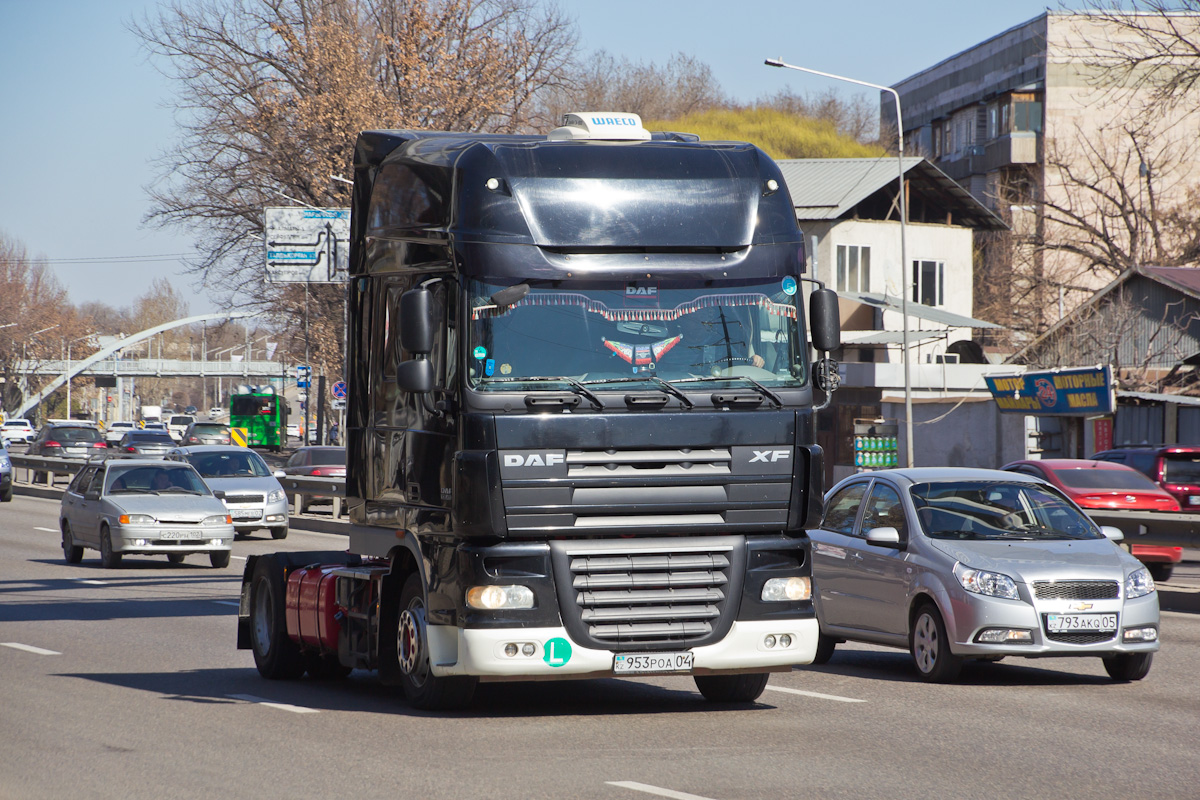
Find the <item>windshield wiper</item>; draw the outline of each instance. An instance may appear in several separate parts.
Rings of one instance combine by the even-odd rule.
[[[681,391],[675,387],[672,383],[654,375],[640,377],[600,379],[584,382],[589,385],[610,384],[644,382],[648,381],[660,385],[666,392],[679,399],[684,406],[689,409],[694,408],[694,403]]]
[[[773,403],[774,407],[778,409],[784,407],[782,400],[773,392],[765,386],[752,378],[745,376],[730,376],[726,377],[718,376],[704,376],[700,377],[683,379],[671,382],[677,384],[684,383],[744,380],[752,385]]]
[[[556,381],[565,383],[572,387],[572,391],[586,398],[599,410],[604,409],[604,405],[601,399],[576,379],[569,376],[533,376],[531,377],[496,378],[488,378],[484,383],[512,383],[542,381]]]

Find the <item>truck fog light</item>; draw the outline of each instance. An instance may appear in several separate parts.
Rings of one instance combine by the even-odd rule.
[[[513,585],[515,586],[476,586],[469,588],[466,594],[466,603],[471,608],[481,610],[515,609],[526,609],[534,607],[534,596],[532,590],[525,586]]]
[[[779,643],[781,647],[786,648],[790,647],[792,643],[792,637],[787,634],[782,634],[779,638]]]
[[[787,578],[772,578],[766,581],[762,589],[761,598],[763,602],[782,602],[808,600],[811,596],[811,585],[809,577],[789,577]]]
[[[518,646],[514,643],[508,643],[505,647],[505,655],[509,657],[515,657],[518,652]]]
[[[768,634],[764,639],[764,643],[765,647],[770,648],[774,648],[776,644],[776,639],[775,635]]]
[[[536,652],[536,648],[534,644],[530,643],[523,644],[521,649],[524,656],[529,657],[533,656]]]
[[[1024,629],[1014,629],[992,628],[981,631],[976,637],[976,641],[980,643],[992,643],[996,644],[1013,643],[1032,643],[1032,632]]]
[[[1145,627],[1143,628],[1136,628],[1126,629],[1123,634],[1123,640],[1127,642],[1152,642],[1158,639],[1156,627]]]

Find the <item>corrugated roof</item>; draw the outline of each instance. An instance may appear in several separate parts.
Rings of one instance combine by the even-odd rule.
[[[1002,327],[993,323],[957,314],[937,308],[910,301],[907,305],[907,315],[954,327],[986,328],[993,329]],[[883,308],[890,311],[901,312],[903,308],[901,299],[874,293],[862,293],[841,291],[837,293],[839,297],[865,304]]]
[[[1141,273],[1158,279],[1181,290],[1200,298],[1200,268],[1194,267],[1141,267]]]
[[[850,345],[873,344],[904,344],[904,331],[878,331],[862,332],[863,336],[857,336],[858,331],[842,331],[842,343]],[[908,340],[910,344],[944,338],[949,331],[922,331],[909,329]]]
[[[874,158],[817,159],[783,159],[776,162],[780,168],[800,220],[830,220],[840,218],[872,195],[897,182],[900,164],[894,156],[882,156]],[[902,164],[908,181],[920,181],[949,205],[955,207],[956,213],[967,224],[975,228],[1001,230],[1007,227],[1003,221],[967,191],[926,159],[918,157],[905,157]]]

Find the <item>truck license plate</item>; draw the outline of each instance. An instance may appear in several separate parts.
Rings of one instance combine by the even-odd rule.
[[[693,665],[693,652],[671,652],[628,654],[615,654],[613,670],[616,674],[643,674],[685,672],[691,672]]]
[[[1117,614],[1048,614],[1046,623],[1048,632],[1054,633],[1065,632],[1114,632],[1117,627]]]

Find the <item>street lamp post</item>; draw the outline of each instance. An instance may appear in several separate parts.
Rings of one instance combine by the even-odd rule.
[[[898,188],[900,217],[900,248],[901,272],[900,279],[902,323],[902,357],[904,384],[906,455],[905,462],[907,467],[914,467],[914,447],[912,413],[909,342],[909,321],[907,309],[907,293],[905,275],[908,268],[906,253],[906,225],[907,219],[906,196],[904,189],[904,162],[903,127],[899,94],[893,88],[804,67],[788,64],[779,59],[766,59],[764,63],[769,66],[795,70],[827,78],[851,83],[889,93],[894,98],[897,121],[899,178]]]

